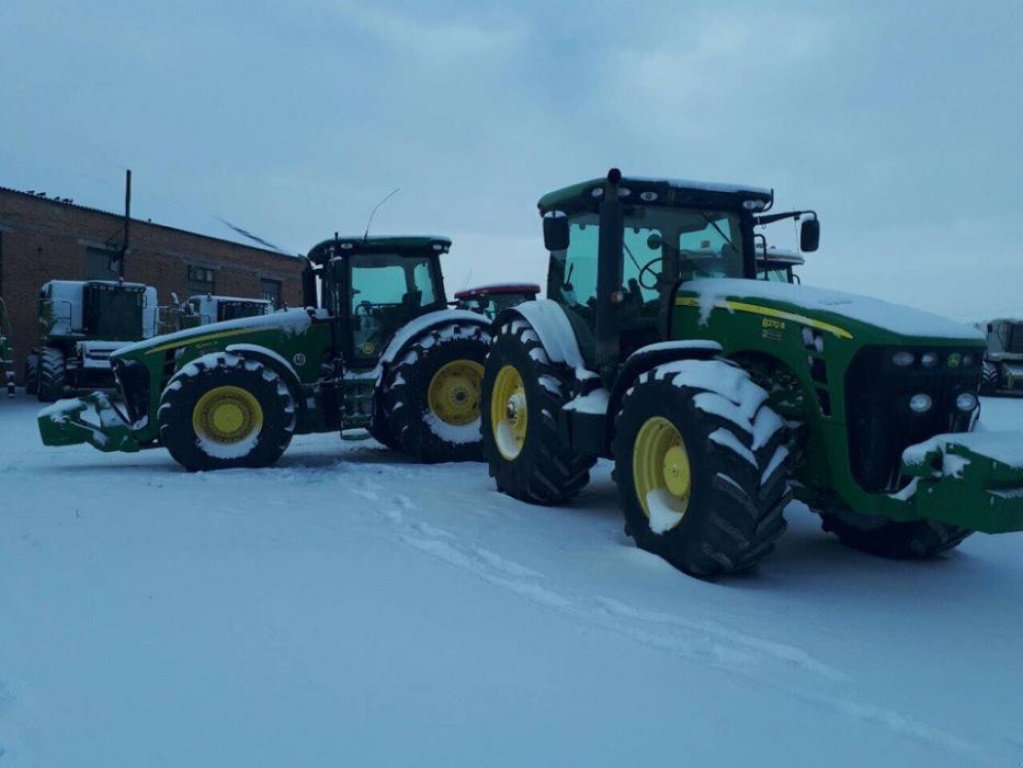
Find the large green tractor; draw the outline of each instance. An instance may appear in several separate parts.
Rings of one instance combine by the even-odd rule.
[[[769,552],[785,528],[783,511],[793,494],[822,516],[824,526],[848,545],[891,557],[928,557],[956,546],[973,531],[1001,532],[1023,529],[1023,435],[970,432],[977,419],[984,338],[974,330],[931,315],[859,296],[757,278],[757,252],[766,240],[758,228],[787,218],[801,220],[801,250],[816,250],[820,225],[814,212],[770,213],[774,193],[752,187],[629,178],[612,169],[608,176],[555,191],[538,201],[550,258],[546,300],[523,303],[500,316],[483,380],[484,452],[499,490],[530,503],[561,504],[584,488],[597,457],[611,458],[627,531],[639,545],[695,576],[708,577],[753,567]]]
[[[65,445],[87,442],[104,451],[133,451],[161,444],[188,470],[268,466],[277,461],[295,434],[366,429],[382,443],[424,461],[460,461],[481,459],[479,392],[490,337],[488,320],[477,313],[447,309],[439,257],[451,247],[448,239],[425,237],[334,237],[311,249],[303,279],[305,308],[205,325],[162,336],[118,350],[111,358],[124,403],[124,414],[102,393],[52,406],[41,413],[38,422],[44,444]]]

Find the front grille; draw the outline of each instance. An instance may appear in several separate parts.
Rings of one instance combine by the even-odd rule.
[[[125,400],[125,406],[130,422],[134,424],[148,417],[150,401],[150,376],[148,368],[140,362],[133,360],[125,361],[117,358],[114,363],[115,375]]]
[[[979,352],[975,349],[921,349],[878,347],[867,347],[858,352],[846,373],[846,402],[851,470],[856,481],[868,492],[896,492],[909,481],[900,475],[901,457],[904,448],[938,434],[964,431],[969,428],[971,414],[959,411],[955,406],[956,397],[965,392],[977,393],[980,382]],[[927,394],[932,400],[932,406],[925,414],[911,412],[909,401],[915,394]],[[915,354],[915,364],[905,367],[895,366],[891,355],[903,349]],[[920,358],[926,351],[938,354],[938,363],[930,369],[921,365]],[[971,358],[971,366],[964,366],[963,361]]]
[[[1009,340],[1006,346],[1006,351],[1012,353],[1023,353],[1023,325],[1014,324],[1009,327]]]

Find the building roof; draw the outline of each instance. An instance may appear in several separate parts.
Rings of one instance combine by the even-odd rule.
[[[207,234],[155,222],[131,217],[131,223],[147,227],[151,227],[227,244],[236,247],[245,248],[269,255],[291,259],[298,258],[298,255],[262,247],[250,243]],[[41,193],[32,193],[11,188],[0,185],[0,192],[9,193],[41,203],[45,203],[62,208],[68,208],[115,218],[119,221],[123,221],[123,214],[78,204],[67,198],[53,197],[46,196]]]

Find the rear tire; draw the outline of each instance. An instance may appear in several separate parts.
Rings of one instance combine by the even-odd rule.
[[[280,458],[290,442],[295,426],[295,406],[293,398],[285,383],[275,371],[259,362],[230,353],[221,352],[206,355],[186,365],[172,377],[162,395],[158,411],[160,439],[175,460],[189,471],[203,471],[241,467],[263,467],[272,465]]]
[[[845,512],[814,510],[821,516],[823,531],[834,533],[845,546],[871,554],[893,559],[931,559],[954,548],[974,532],[972,530],[932,520],[897,522]]]
[[[52,403],[62,398],[65,392],[65,359],[62,351],[52,347],[42,348],[39,358],[37,396],[40,402]]]
[[[766,403],[767,393],[752,381],[744,369],[722,360],[687,360],[660,365],[645,373],[626,394],[617,421],[614,441],[615,479],[626,520],[626,530],[641,548],[660,556],[689,575],[707,578],[752,568],[768,554],[787,526],[782,512],[792,497],[788,481],[792,461],[783,420]]]
[[[37,395],[39,387],[39,355],[36,353],[30,353],[26,358],[24,370],[24,387],[26,395]]]
[[[526,321],[516,318],[502,326],[488,357],[483,382],[483,452],[499,491],[529,503],[545,505],[558,504],[576,495],[589,481],[589,471],[597,458],[570,449],[560,438],[556,417],[566,402],[570,371],[551,363],[536,333]],[[512,379],[517,383],[512,387],[505,386]]]
[[[490,337],[486,329],[479,325],[453,322],[428,331],[414,341],[396,364],[390,368],[378,396],[383,402],[384,428],[370,432],[386,445],[397,448],[417,460],[428,463],[482,461],[482,437],[480,431],[480,405],[483,365],[490,347]]]
[[[982,367],[982,379],[980,388],[981,394],[988,395],[995,393],[997,391],[999,383],[999,371],[997,365],[988,361],[984,361]]]

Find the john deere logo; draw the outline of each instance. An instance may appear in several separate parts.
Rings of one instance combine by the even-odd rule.
[[[948,367],[953,368],[958,368],[961,362],[961,357],[960,353],[951,353],[948,358]]]

